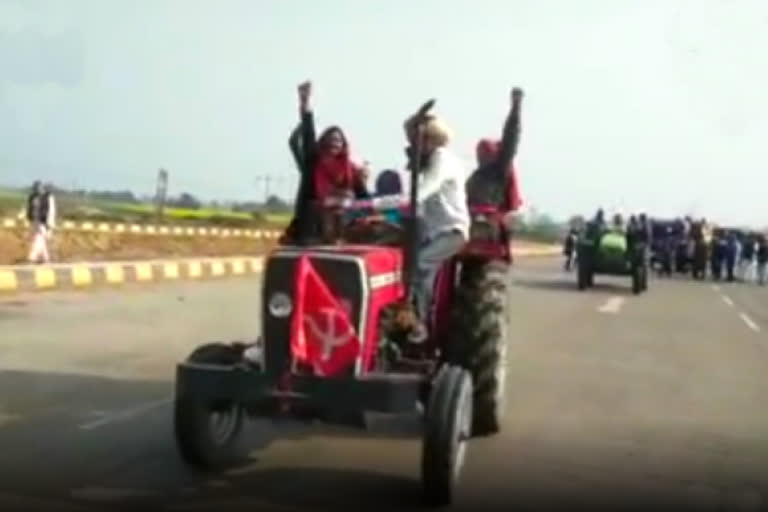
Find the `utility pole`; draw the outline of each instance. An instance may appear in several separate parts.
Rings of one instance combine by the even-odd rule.
[[[157,177],[156,194],[155,198],[156,208],[156,212],[157,222],[162,221],[164,213],[164,208],[166,203],[167,197],[168,171],[164,169],[159,169]]]
[[[264,185],[264,189],[263,204],[265,206],[270,196],[271,190],[271,184],[274,182],[281,183],[287,180],[285,177],[275,177],[269,174],[261,174],[256,176],[255,180],[257,184],[263,181]]]
[[[270,183],[273,179],[271,175],[267,174],[261,174],[256,176],[255,180],[258,185],[259,181],[264,183],[264,188],[263,205],[265,206],[269,196],[270,188]]]

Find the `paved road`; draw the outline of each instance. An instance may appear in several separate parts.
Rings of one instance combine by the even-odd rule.
[[[508,420],[502,435],[472,443],[456,509],[519,510],[521,506],[609,509],[617,504],[634,505],[640,510],[663,504],[691,510],[756,510],[768,508],[768,313],[768,289],[737,285],[655,280],[648,295],[632,297],[627,279],[598,279],[595,291],[580,294],[553,261],[522,262],[516,267],[512,297],[516,310],[510,372]],[[17,296],[0,304],[0,502],[0,510],[87,511],[141,507],[145,510],[196,511],[414,510],[417,502],[419,446],[417,440],[385,438],[386,431],[409,432],[415,422],[379,423],[368,437],[338,430],[252,424],[248,438],[256,449],[253,463],[221,476],[200,475],[184,468],[178,460],[170,428],[173,364],[199,342],[220,339],[251,339],[258,330],[259,281],[242,280],[135,287],[114,291]]]

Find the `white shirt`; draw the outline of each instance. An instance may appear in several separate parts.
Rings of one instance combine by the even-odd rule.
[[[49,201],[48,214],[46,222],[48,229],[54,229],[55,227],[57,213],[56,210],[56,202],[54,194],[49,194]]]
[[[467,202],[465,186],[467,175],[467,170],[462,162],[455,154],[445,147],[441,147],[434,151],[420,177],[418,196],[418,213],[423,220],[426,238],[431,239],[439,235],[453,230],[457,230],[462,233],[465,239],[469,238],[470,218]]]

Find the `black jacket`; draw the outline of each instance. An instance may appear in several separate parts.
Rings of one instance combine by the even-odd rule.
[[[768,263],[768,244],[759,244],[757,248],[757,262],[761,264]]]
[[[318,227],[316,222],[315,207],[316,194],[313,176],[319,152],[319,147],[313,113],[305,110],[301,115],[301,122],[292,132],[289,138],[289,147],[300,175],[299,185],[294,204],[294,216],[286,232],[288,238],[302,240],[312,236],[318,232]],[[364,185],[355,180],[355,195],[359,198],[368,198],[370,195]]]
[[[27,202],[26,217],[29,222],[36,222],[47,226],[49,212],[50,210],[50,201],[51,195],[48,191],[41,193],[33,193],[29,195]]]
[[[519,144],[521,128],[520,101],[515,100],[504,125],[499,153],[493,161],[481,166],[471,176],[466,183],[467,199],[470,204],[489,204],[500,205],[505,208],[509,208],[507,193],[507,189],[511,178],[508,172],[513,159],[516,155]]]

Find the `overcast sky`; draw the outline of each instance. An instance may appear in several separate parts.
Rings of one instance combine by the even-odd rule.
[[[129,188],[142,193],[151,192],[158,167],[170,169],[171,192],[188,191],[205,198],[261,198],[264,185],[254,180],[260,173],[287,179],[272,186],[286,195],[297,177],[285,141],[297,119],[295,85],[306,77],[314,80],[319,124],[339,123],[347,130],[355,153],[380,168],[402,165],[402,119],[429,96],[457,131],[456,147],[471,166],[475,140],[499,134],[512,84],[526,88],[524,131],[519,162],[525,202],[558,216],[604,208],[642,209],[664,215],[693,211],[724,222],[768,223],[766,176],[768,171],[768,78],[764,59],[768,43],[768,2],[753,0],[322,0],[0,0],[0,183],[26,184],[36,177],[92,188]]]

